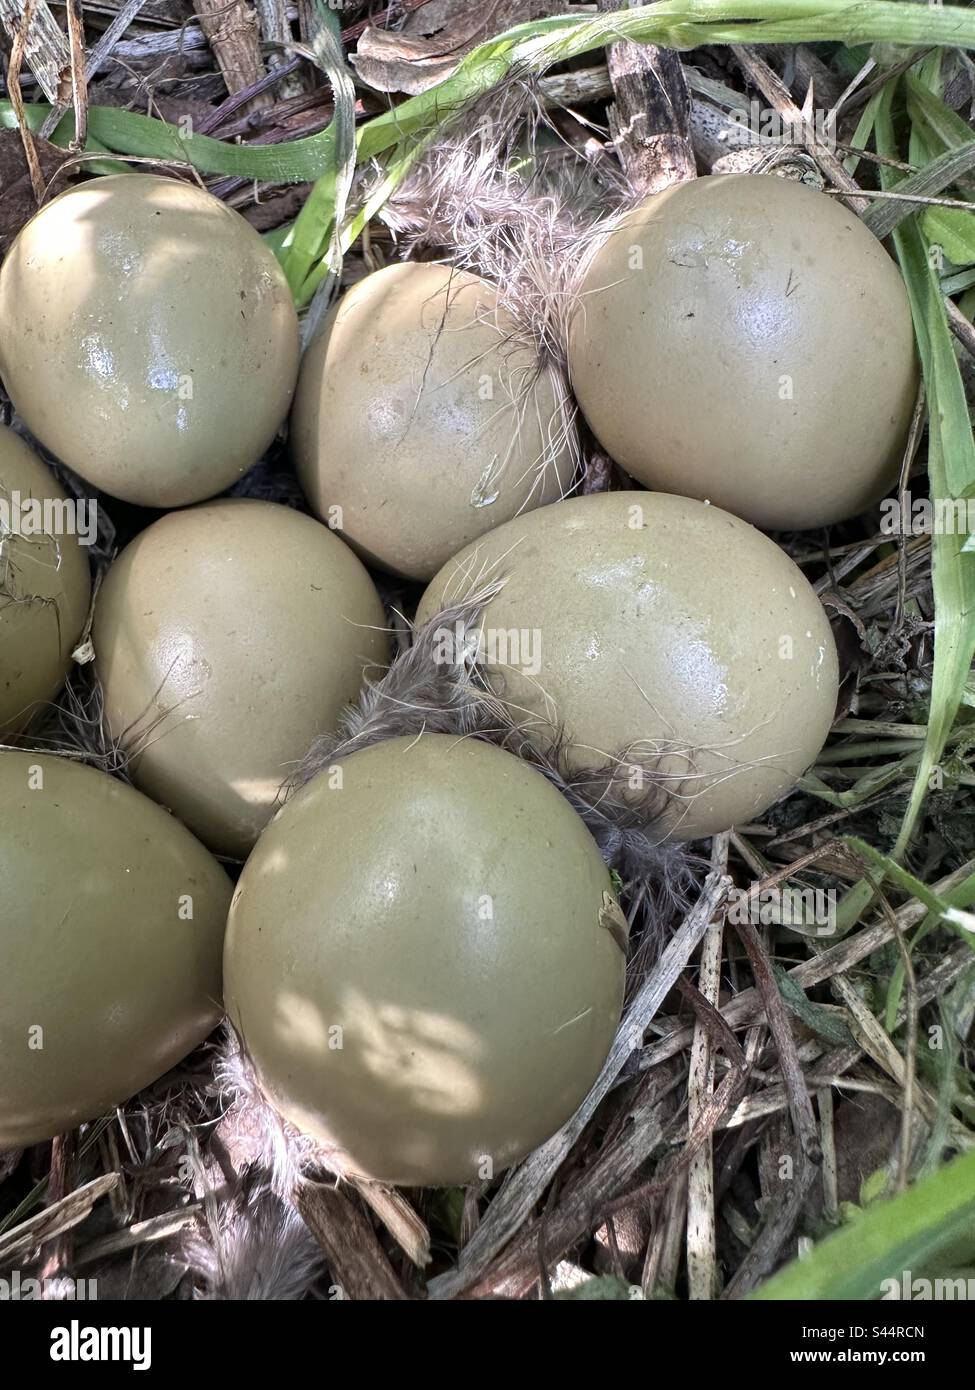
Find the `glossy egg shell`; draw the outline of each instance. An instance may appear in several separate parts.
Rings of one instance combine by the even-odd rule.
[[[209,1033],[221,1015],[221,952],[231,884],[217,862],[176,820],[132,788],[78,762],[32,752],[0,751],[0,1054],[4,1058],[0,1097],[0,1150],[40,1142],[108,1111],[165,1073]]]
[[[625,925],[598,849],[582,821],[542,775],[511,755],[483,742],[430,734],[387,741],[355,753],[308,783],[267,828],[239,880],[228,925],[225,961],[227,1005],[266,1092],[284,1116],[328,1148],[338,1168],[390,1183],[439,1186],[500,1172],[547,1138],[576,1111],[603,1064],[619,1020],[623,992]]]
[[[312,518],[275,503],[230,498],[164,516],[137,537],[111,566],[98,596],[93,633],[108,728],[132,755],[131,771],[139,787],[172,810],[215,851],[243,859],[277,805],[279,793],[318,734],[334,728],[344,707],[357,699],[366,667],[383,667],[388,659],[387,621],[379,595],[360,561],[336,535]]]
[[[237,212],[194,185],[150,175],[128,174],[99,178],[67,191],[46,205],[19,233],[0,268],[0,374],[19,414],[43,445],[88,481],[127,502],[168,509],[212,497],[234,483],[263,453],[287,414],[297,375],[299,351],[297,317],[283,273],[262,238]]]
[[[71,654],[85,626],[89,610],[91,585],[88,557],[73,522],[69,501],[48,467],[13,430],[0,425],[0,740],[22,732],[43,703],[56,697],[71,664]],[[39,504],[41,525],[48,522],[48,529],[35,532],[28,504]],[[42,510],[50,503],[46,519]]]
[[[807,529],[850,518],[875,504],[896,482],[915,401],[918,378],[909,298],[895,263],[865,225],[841,203],[800,183],[774,176],[708,176],[674,186],[633,209],[595,255],[585,275],[570,333],[570,378],[587,420],[607,452],[645,486],[710,501],[766,529]]]
[[[832,722],[838,683],[836,651],[824,609],[802,573],[781,549],[752,526],[715,507],[671,494],[616,491],[571,499],[510,523],[454,557],[429,586],[416,613],[418,625],[431,620],[445,603],[464,599],[492,578],[507,581],[482,612],[480,656],[486,673],[509,704],[512,719],[547,744],[561,731],[571,767],[600,767],[617,760],[637,791],[661,790],[660,830],[683,840],[708,835],[756,817],[787,790],[818,754]]]
[[[403,262],[370,275],[347,292],[305,354],[291,420],[291,440],[298,473],[313,511],[331,524],[336,515],[347,539],[368,559],[398,575],[425,581],[461,546],[519,513],[558,499],[572,485],[573,461],[559,434],[558,379],[539,367],[537,353],[523,342],[490,283],[444,266]]]

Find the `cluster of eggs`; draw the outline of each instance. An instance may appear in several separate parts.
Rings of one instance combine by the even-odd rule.
[[[822,605],[788,555],[755,527],[816,526],[860,511],[891,485],[917,385],[908,305],[892,262],[853,216],[821,195],[772,177],[704,178],[657,196],[620,223],[587,264],[567,346],[572,390],[600,443],[646,488],[575,497],[570,398],[559,371],[542,363],[492,285],[441,265],[399,264],[369,275],[343,296],[300,363],[298,321],[279,265],[246,221],[201,190],[174,180],[129,173],[86,182],[49,203],[17,237],[0,271],[0,375],[23,422],[58,459],[110,496],[165,511],[122,550],[100,585],[91,630],[108,731],[127,751],[134,788],[88,767],[9,746],[0,751],[0,880],[6,884],[0,971],[0,1148],[38,1142],[115,1104],[162,1074],[213,1028],[225,999],[269,1098],[351,1173],[404,1184],[449,1184],[502,1169],[551,1134],[580,1103],[604,1061],[622,1009],[625,922],[596,844],[566,800],[530,765],[490,745],[430,734],[364,748],[320,773],[282,806],[281,789],[308,749],[391,658],[386,616],[367,564],[424,585],[417,623],[490,588],[479,614],[483,672],[531,739],[560,740],[571,768],[604,765],[649,776],[660,795],[659,834],[689,840],[757,816],[793,784],[824,743],[836,701],[837,659]],[[16,739],[61,686],[88,619],[91,575],[77,536],[0,528],[0,741]],[[261,456],[290,410],[291,453],[313,516],[266,501],[217,498]],[[67,505],[50,470],[11,430],[0,430],[0,496]],[[236,889],[215,855],[246,862]]]

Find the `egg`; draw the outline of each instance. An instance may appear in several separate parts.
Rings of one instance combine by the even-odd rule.
[[[297,377],[299,350],[297,317],[283,273],[260,235],[236,212],[195,185],[152,175],[124,174],[93,179],[62,194],[42,208],[16,237],[0,269],[0,375],[21,418],[48,449],[92,484],[118,498],[149,507],[170,508],[210,498],[236,481],[264,452],[287,414]]]
[[[0,752],[0,881],[3,885],[3,910],[0,914],[0,1049],[4,1077],[0,1090],[0,1150],[41,1142],[107,1112],[165,1073],[213,1030],[221,1015],[221,952],[232,885],[218,863],[177,821],[132,788],[92,768],[55,756],[12,750]]]
[[[492,1177],[543,1142],[573,1114],[602,1067],[619,1021],[624,983],[626,924],[596,845],[580,818],[540,773],[512,755],[483,742],[426,733],[418,738],[395,738],[355,752],[311,781],[287,803],[262,836],[241,876],[228,921],[225,961],[227,1007],[267,1096],[285,1117],[326,1148],[336,1169],[391,1184],[439,1186]]]
[[[345,294],[304,356],[291,422],[291,441],[298,475],[313,512],[341,528],[346,538],[368,560],[400,576],[425,581],[460,547],[514,516],[560,498],[572,484],[574,464],[566,433],[565,389],[554,371],[541,368],[535,346],[527,343],[490,283],[439,264],[401,263],[367,276]]]
[[[697,178],[656,194],[627,215],[587,265],[570,328],[570,373],[575,392],[589,425],[611,457],[646,487],[710,501],[765,529],[805,529],[845,520],[874,505],[897,480],[919,382],[910,305],[903,281],[887,252],[857,216],[837,201],[804,185],[775,176],[729,175]]]
[[[77,513],[47,466],[12,429],[0,426],[0,741],[21,733],[44,702],[54,699],[65,679],[74,649],[88,618],[91,587],[89,562],[77,524]]]
[[[475,654],[488,680],[509,706],[511,720],[542,746],[561,740],[569,769],[615,768],[616,783],[652,812],[661,834],[684,840],[716,833],[759,815],[789,789],[818,754],[831,726],[838,690],[837,656],[826,614],[810,585],[786,553],[752,526],[714,506],[673,495],[633,491],[595,494],[568,500],[509,523],[460,553],[440,571],[420,600],[417,625],[433,621],[442,607],[469,599],[495,579],[505,583],[482,609],[476,636],[459,643],[449,623],[435,632],[438,660]]]
[[[130,772],[139,787],[175,812],[211,849],[231,857],[244,858],[275,808],[279,793],[317,735],[334,727],[343,708],[358,697],[365,669],[388,661],[387,624],[381,599],[362,564],[340,539],[314,519],[277,504],[249,499],[226,499],[162,517],[131,542],[108,571],[96,603],[93,637],[108,729],[130,755]]]

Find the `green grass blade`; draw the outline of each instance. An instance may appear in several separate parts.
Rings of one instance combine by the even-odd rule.
[[[328,130],[299,140],[273,145],[239,145],[195,133],[186,133],[179,127],[157,119],[121,109],[93,106],[89,110],[89,135],[92,143],[86,149],[108,149],[115,153],[190,164],[203,173],[245,177],[278,183],[314,181],[329,167],[331,137]],[[68,112],[54,132],[54,142],[66,146],[74,137],[74,117]],[[50,109],[46,104],[29,104],[25,109],[31,130],[39,130]],[[0,102],[0,128],[16,128],[16,117],[8,99]]]
[[[897,183],[897,192],[905,195],[940,196],[948,186],[975,167],[975,138],[970,138],[965,144],[943,152],[925,162],[924,167]],[[878,200],[862,218],[878,238],[883,239],[890,234],[895,226],[918,210],[917,206],[898,200]],[[962,224],[975,221],[967,211],[929,208],[928,211],[963,220]],[[917,160],[917,141],[912,152]]]
[[[929,208],[921,215],[921,227],[924,238],[929,245],[940,245],[949,261],[959,268],[975,264],[975,207],[971,213],[960,209],[938,208]]]
[[[961,1156],[894,1198],[873,1203],[846,1227],[820,1242],[808,1256],[798,1259],[768,1281],[751,1296],[758,1300],[870,1300],[882,1297],[884,1279],[901,1280],[906,1271],[916,1276],[931,1268],[941,1254],[953,1250],[967,1238],[975,1251],[975,1151]]]
[[[876,92],[866,103],[851,140],[853,147],[860,149],[866,149],[873,132],[876,112],[880,99],[880,92]],[[851,176],[855,175],[861,161],[858,155],[850,155],[844,161],[844,167]]]
[[[913,217],[899,223],[892,236],[910,298],[929,407],[929,447],[928,466],[931,500],[959,498],[975,487],[975,449],[965,396],[938,279],[924,236]],[[932,573],[935,602],[935,642],[934,665],[926,738],[907,809],[892,857],[901,858],[908,844],[959,707],[975,650],[975,556],[964,553],[964,535],[935,533],[932,537]],[[879,155],[897,158],[891,110],[892,94],[888,85],[878,108],[875,130]],[[881,165],[881,178],[884,188],[898,187],[900,176],[892,169]]]
[[[600,15],[560,15],[516,26],[466,54],[453,74],[439,84],[366,123],[358,130],[359,161],[367,160],[445,123],[468,103],[508,77],[542,73],[553,64],[597,50],[620,38],[684,49],[715,43],[841,42],[849,45],[868,43],[975,48],[975,11],[961,6],[932,6],[905,0],[673,0]],[[318,134],[274,145],[235,145],[135,113],[93,105],[89,112],[90,135],[113,152],[188,163],[205,173],[232,175],[272,182],[316,181],[336,168],[335,134],[332,127]],[[72,137],[74,120],[68,115],[56,131],[59,144]],[[0,125],[16,124],[9,101],[0,102]],[[43,105],[30,109],[30,126],[45,118],[48,108]]]
[[[945,104],[916,74],[909,72],[905,76],[908,112],[913,123],[926,129],[938,139],[945,149],[956,149],[972,140],[972,128],[954,111]]]
[[[885,1028],[888,1033],[893,1033],[906,975],[903,961],[899,958],[894,965],[888,985],[885,1009]],[[944,897],[942,901],[950,907],[967,909],[975,905],[975,873]],[[944,910],[929,912],[917,928],[910,941],[908,949],[911,953],[944,918]],[[971,943],[975,951],[975,937]]]
[[[880,870],[883,877],[890,880],[900,889],[923,904],[927,909],[959,933],[975,953],[975,917],[961,910],[960,904],[966,900],[970,902],[972,891],[975,886],[975,875],[970,876],[951,896],[942,898],[891,858],[881,853],[858,837],[849,836],[844,839],[863,860]]]
[[[341,250],[335,239],[335,229],[343,220],[356,166],[355,89],[341,43],[341,27],[337,14],[320,0],[313,0],[313,15],[317,26],[311,40],[314,53],[332,88],[334,101],[334,116],[325,134],[329,136],[328,153],[329,167],[316,183],[301,211],[286,242],[282,265],[296,299],[300,298],[301,288],[314,265],[327,253],[332,270],[337,274],[341,261]]]

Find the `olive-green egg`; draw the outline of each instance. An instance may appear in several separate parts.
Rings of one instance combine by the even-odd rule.
[[[210,498],[236,481],[263,453],[287,414],[297,377],[299,350],[297,317],[284,275],[263,239],[237,212],[195,185],[152,175],[126,174],[95,179],[64,193],[45,206],[19,233],[0,268],[0,374],[20,416],[46,447],[88,481],[116,497],[149,507],[170,508]]]
[[[44,462],[10,429],[0,425],[0,740],[22,732],[43,702],[54,699],[65,679],[74,650],[88,617],[91,585],[89,565],[73,506]]]
[[[242,1036],[265,1092],[284,1116],[328,1148],[339,1168],[392,1184],[441,1186],[497,1174],[550,1136],[575,1112],[602,1067],[619,1021],[623,991],[626,924],[598,849],[583,822],[544,777],[519,759],[486,743],[429,734],[371,745],[317,776],[285,806],[261,837],[237,885],[229,920],[224,964],[228,1013]]]
[[[590,426],[611,456],[646,487],[710,501],[765,529],[804,529],[844,520],[872,506],[896,482],[919,384],[911,312],[905,286],[891,257],[856,215],[833,198],[782,177],[740,174],[704,177],[668,188],[631,211],[597,251],[586,271],[570,332],[570,372],[575,393]]]
[[[661,493],[613,492],[574,498],[509,523],[454,558],[435,578],[421,600],[416,623],[429,622],[444,605],[471,598],[492,579],[506,582],[482,610],[477,652],[486,675],[509,705],[512,719],[543,744],[561,734],[570,767],[614,767],[620,784],[659,815],[660,830],[682,840],[708,835],[756,817],[790,788],[820,751],[832,721],[838,689],[837,655],[824,609],[800,570],[772,540],[735,516],[695,500]],[[465,649],[447,624],[434,649],[445,659],[455,659]]]
[[[382,668],[388,660],[387,622],[379,595],[361,562],[338,537],[314,519],[275,503],[229,498],[165,516],[135,538],[110,568],[96,602],[93,636],[108,728],[131,755],[130,772],[140,788],[172,810],[214,851],[243,859],[275,808],[279,793],[317,735],[333,729],[343,708],[357,699],[366,667]]]
[[[175,819],[138,792],[101,772],[66,759],[21,750],[0,752],[0,1058],[0,1149],[17,1148],[45,1140],[108,1111],[163,1075],[214,1029],[221,1015],[221,953],[232,884],[217,862]]]
[[[460,547],[514,516],[560,498],[571,486],[574,466],[564,435],[564,387],[552,370],[544,370],[488,282],[445,266],[402,262],[365,277],[343,297],[304,356],[291,421],[292,448],[302,486],[316,515],[339,527],[365,558],[398,575],[426,581]]]

